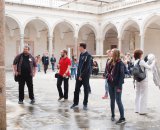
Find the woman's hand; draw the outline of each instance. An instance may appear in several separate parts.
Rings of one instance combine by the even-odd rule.
[[[122,90],[118,88],[117,87],[116,92],[118,92],[118,93],[122,92]]]

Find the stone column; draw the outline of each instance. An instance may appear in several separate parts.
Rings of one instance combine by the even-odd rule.
[[[96,38],[96,55],[103,55],[103,44],[104,40],[102,38],[98,38],[97,40]]]
[[[52,56],[53,52],[53,37],[51,36],[47,37],[49,38],[49,52],[50,58]]]
[[[74,39],[75,44],[74,53],[75,56],[78,57],[78,38],[76,36]]]
[[[4,43],[5,39],[4,41],[5,30],[4,9],[4,0],[0,0],[0,53],[1,51],[0,60],[0,130],[6,130],[6,101],[5,86],[5,45]]]
[[[100,38],[100,46],[99,50],[100,48],[99,53],[101,55],[103,55],[104,51],[104,39],[102,38]]]
[[[100,55],[100,39],[98,37],[96,40],[96,55]]]
[[[20,36],[20,53],[24,52],[23,51],[24,45],[24,33],[21,33]]]
[[[118,39],[118,48],[120,51],[121,53],[122,51],[122,38],[120,36]]]
[[[144,40],[145,38],[143,34],[141,35],[140,36],[140,48],[143,52],[144,50]]]

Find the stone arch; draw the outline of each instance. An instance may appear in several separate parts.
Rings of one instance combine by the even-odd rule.
[[[160,66],[160,61],[159,63],[160,59],[159,53],[160,37],[159,39],[160,31],[160,15],[156,14],[152,14],[154,15],[149,15],[145,20],[143,26],[144,24],[143,28],[144,38],[144,55],[146,55],[150,53],[152,53],[156,55],[157,61]]]
[[[124,29],[132,25],[132,24],[136,24],[138,28],[136,28],[140,30],[140,26],[138,22],[136,20],[132,19],[128,19],[126,20],[121,24],[119,32],[119,37],[123,37],[123,35],[122,35],[124,31]]]
[[[118,31],[116,26],[112,23],[107,23],[104,29],[103,30],[103,40],[104,38],[103,45],[103,54],[105,55],[106,54],[106,50],[109,50],[114,48],[118,48]]]
[[[19,19],[12,15],[8,14],[4,16],[7,17],[8,17],[14,20],[18,25],[21,30],[21,28],[22,26],[19,20]]]
[[[50,33],[51,30],[49,24],[44,18],[38,17],[34,17],[27,19],[25,22],[23,28],[24,26],[24,30],[25,29],[27,25],[31,22],[35,20],[38,20],[45,24],[47,28],[49,31]]]
[[[63,19],[56,21],[53,26],[52,29],[51,33],[52,32],[54,32],[57,25],[62,24],[60,23],[65,23],[71,28],[74,33],[75,33],[76,29],[75,25],[70,21],[68,20],[63,20],[65,19],[61,20]]]
[[[124,54],[127,53],[133,53],[136,48],[140,48],[140,27],[139,23],[135,20],[131,19],[128,19],[124,21],[120,27],[119,37],[121,41],[121,50]]]
[[[160,16],[160,13],[159,15],[157,14],[151,14],[147,16],[144,20],[142,26],[142,30],[144,34],[146,30],[146,28],[152,21],[154,21],[154,19]]]
[[[84,23],[83,23],[79,26],[78,30],[78,34],[79,34],[79,30],[80,31],[82,27],[86,26],[90,28],[94,33],[96,38],[97,38],[97,32],[95,26],[96,28],[96,25],[92,23],[86,22]]]
[[[102,38],[104,39],[107,32],[108,31],[112,28],[114,28],[117,33],[118,33],[118,30],[115,24],[110,22],[108,24],[107,22],[103,28],[102,27],[103,31],[102,34],[103,32],[102,36],[103,34]]]

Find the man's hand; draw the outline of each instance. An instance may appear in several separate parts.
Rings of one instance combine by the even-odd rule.
[[[36,73],[34,72],[33,72],[33,76],[34,78]]]
[[[119,93],[123,91],[121,89],[117,89],[117,90],[115,91]]]
[[[79,76],[78,80],[82,81],[82,78],[80,77]]]
[[[18,76],[18,72],[16,71],[13,73],[17,76]]]
[[[65,77],[66,77],[66,73],[62,76]]]

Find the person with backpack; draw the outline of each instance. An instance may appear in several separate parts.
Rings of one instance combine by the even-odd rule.
[[[135,50],[134,52],[134,56],[135,60],[133,69],[132,71],[135,82],[136,95],[135,102],[135,113],[140,113],[138,114],[143,115],[147,114],[147,105],[148,89],[148,70],[151,70],[155,64],[155,61],[153,61],[150,65],[142,59],[143,55],[143,51],[141,50]]]
[[[111,58],[107,65],[107,78],[109,89],[110,100],[111,114],[112,114],[111,119],[113,121],[115,121],[115,100],[116,100],[119,110],[120,114],[120,118],[119,119],[116,123],[117,124],[122,124],[126,122],[124,115],[124,109],[121,98],[122,96],[122,88],[124,87],[122,87],[124,83],[125,73],[125,66],[121,59],[120,58],[120,51],[117,49],[112,49],[111,54]]]

